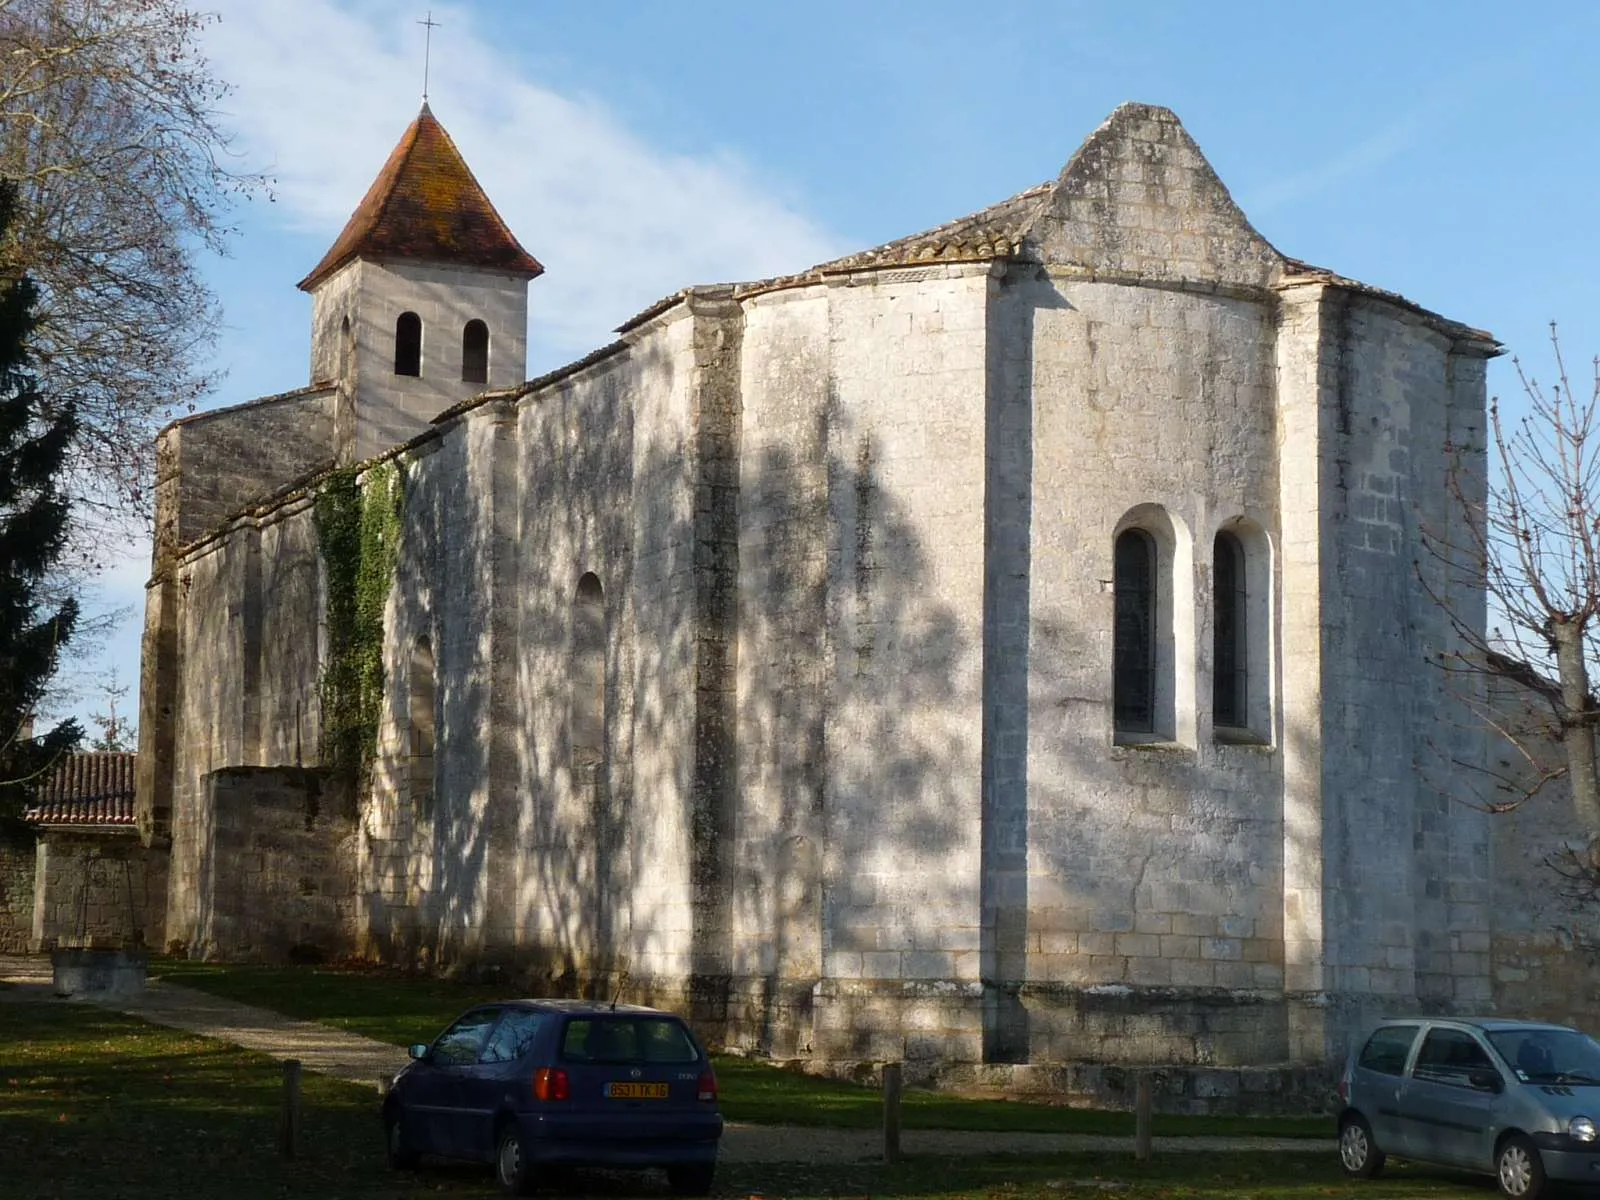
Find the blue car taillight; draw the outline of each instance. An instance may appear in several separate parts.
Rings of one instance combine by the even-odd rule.
[[[718,1088],[717,1081],[714,1071],[709,1068],[700,1075],[697,1085],[697,1100],[704,1102],[715,1102],[718,1097]]]

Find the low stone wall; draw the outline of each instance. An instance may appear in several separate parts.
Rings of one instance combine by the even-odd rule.
[[[41,836],[36,866],[38,907],[33,920],[33,950],[48,950],[59,945],[162,945],[164,932],[167,883],[167,857],[164,849],[146,849],[132,827],[113,831],[79,832],[49,829]]]
[[[0,953],[9,954],[28,953],[32,947],[35,899],[36,854],[35,841],[31,836],[0,837]]]
[[[203,778],[204,846],[192,896],[175,897],[170,910],[186,915],[181,927],[168,932],[191,956],[244,961],[270,961],[351,954],[355,946],[356,889],[354,868],[356,829],[342,794],[320,770],[288,767],[257,768],[241,767],[212,772]]]
[[[1155,1111],[1171,1114],[1270,1115],[1331,1112],[1339,1062],[1287,1063],[1287,1026],[1307,998],[1220,989],[1024,986],[999,997],[979,983],[958,981],[797,981],[717,976],[677,979],[560,974],[524,963],[457,972],[497,982],[520,994],[620,998],[683,1013],[708,1043],[736,1054],[780,1061],[816,1074],[872,1084],[885,1062],[901,1062],[906,1083],[981,1095],[1020,1096],[1078,1107],[1132,1109],[1138,1077],[1149,1076]],[[997,1026],[1022,1013],[1032,1061],[984,1062],[987,1035],[992,1052]],[[1334,1000],[1319,997],[1313,1008],[1337,1010]]]
[[[1208,1068],[1177,1065],[1137,1067],[1100,1063],[1008,1064],[937,1063],[906,1063],[903,1078],[909,1084],[976,1096],[1025,1098],[1069,1107],[1132,1111],[1138,1078],[1146,1075],[1152,1082],[1152,1110],[1163,1114],[1260,1116],[1325,1114],[1336,1110],[1338,1068],[1331,1065],[1308,1066],[1277,1064],[1250,1067]],[[789,1063],[813,1074],[872,1085],[881,1078],[881,1061],[810,1059]]]

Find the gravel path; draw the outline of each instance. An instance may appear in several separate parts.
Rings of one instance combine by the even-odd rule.
[[[405,1050],[381,1042],[161,981],[151,981],[143,995],[108,1003],[104,1006],[154,1023],[217,1039],[280,1059],[299,1058],[308,1070],[378,1088],[406,1063]],[[719,1157],[725,1162],[833,1162],[875,1159],[881,1154],[881,1135],[876,1131],[727,1123]],[[1037,1154],[1082,1151],[1123,1151],[1131,1148],[1132,1138],[1097,1135],[904,1130],[901,1149],[907,1154],[962,1156],[989,1153]],[[1152,1144],[1157,1151],[1278,1151],[1332,1154],[1332,1140],[1241,1137],[1156,1137]],[[53,1000],[48,958],[0,958],[0,982],[14,985],[0,989],[0,1002]]]

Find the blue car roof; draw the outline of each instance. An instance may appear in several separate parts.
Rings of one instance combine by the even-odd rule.
[[[646,1006],[601,1001],[559,998],[515,998],[491,1003],[510,1004],[545,1011],[585,1015],[604,1015],[608,1014],[627,1015],[677,1016],[672,1013]]]

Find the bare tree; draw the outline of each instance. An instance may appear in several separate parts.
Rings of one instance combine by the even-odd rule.
[[[1575,846],[1551,864],[1582,891],[1594,892],[1600,875],[1600,789],[1595,740],[1600,711],[1592,687],[1600,644],[1600,359],[1579,390],[1573,387],[1553,322],[1554,383],[1541,383],[1513,359],[1528,404],[1525,414],[1509,419],[1496,398],[1489,409],[1487,478],[1479,447],[1452,446],[1451,486],[1460,519],[1448,535],[1424,530],[1426,548],[1445,563],[1454,583],[1486,588],[1489,614],[1486,630],[1446,596],[1433,592],[1461,637],[1462,648],[1442,656],[1444,666],[1464,685],[1456,692],[1482,723],[1514,750],[1510,767],[1490,771],[1489,787],[1478,794],[1485,808],[1503,813],[1562,785],[1570,795]]]
[[[130,522],[149,519],[153,435],[168,414],[190,410],[215,381],[200,367],[216,333],[216,301],[196,271],[197,252],[222,250],[230,200],[261,181],[234,168],[216,106],[226,92],[198,51],[198,38],[211,17],[192,11],[183,0],[0,0],[0,178],[16,185],[18,217],[0,257],[6,275],[27,272],[41,290],[33,353],[46,394],[72,398],[80,421],[67,476],[82,550],[85,535],[125,531]]]
[[[131,717],[119,711],[119,703],[125,707],[131,686],[121,681],[117,669],[112,667],[107,677],[98,687],[104,701],[104,710],[91,713],[88,719],[98,732],[91,736],[90,745],[91,750],[106,752],[130,752],[137,748],[137,729]]]

